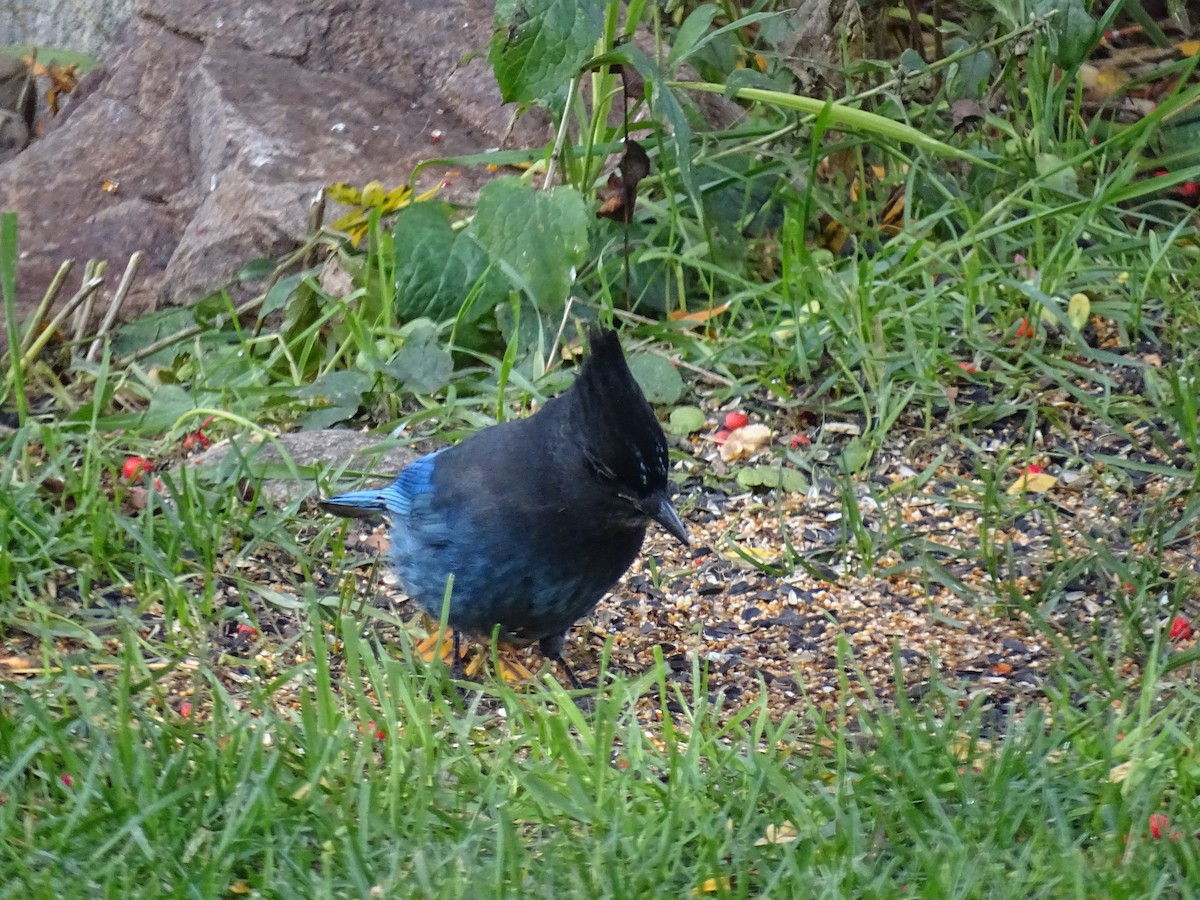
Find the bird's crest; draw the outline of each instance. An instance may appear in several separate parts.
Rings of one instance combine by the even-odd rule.
[[[564,397],[571,405],[571,419],[584,452],[599,471],[640,496],[645,496],[666,486],[668,463],[667,444],[659,422],[628,367],[616,331],[594,327],[589,330],[589,354],[575,383]]]

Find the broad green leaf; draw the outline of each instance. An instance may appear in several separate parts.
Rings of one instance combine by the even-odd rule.
[[[1087,12],[1081,0],[1043,0],[1035,6],[1034,15],[1048,18],[1047,37],[1052,60],[1066,70],[1072,71],[1089,56],[1098,38],[1096,23]]]
[[[738,470],[736,480],[741,486],[749,488],[763,487],[768,488],[780,488],[785,491],[799,493],[806,492],[809,488],[808,482],[799,471],[786,467],[765,465],[746,466]]]
[[[298,389],[295,393],[296,398],[314,401],[319,405],[336,407],[352,405],[356,407],[360,404],[363,394],[372,387],[374,380],[372,375],[359,371],[344,370],[330,372],[313,382]]]
[[[549,191],[536,191],[517,177],[497,178],[486,185],[480,195],[472,224],[468,230],[488,252],[493,262],[500,265],[542,310],[560,310],[570,291],[574,267],[582,263],[587,246],[589,216],[581,196],[571,188],[562,186]]]
[[[667,67],[673,72],[685,58],[694,54],[727,33],[737,32],[775,20],[781,20],[787,17],[777,12],[766,12],[754,13],[739,17],[716,29],[708,30],[714,17],[722,12],[714,4],[706,4],[696,8],[683,23],[676,34],[668,60]]]
[[[281,278],[273,284],[267,292],[262,304],[261,313],[265,315],[285,307],[310,273],[306,272],[298,272]]]
[[[845,446],[841,458],[841,466],[844,472],[853,473],[860,472],[870,461],[873,453],[860,437],[855,437]]]
[[[899,55],[897,68],[904,74],[926,73],[930,71],[930,67],[924,60],[916,50],[910,47],[906,49]]]
[[[307,431],[323,430],[337,424],[351,419],[358,411],[360,404],[354,403],[345,405],[322,407],[315,408],[300,417],[297,421],[297,425],[300,430]]]
[[[675,34],[668,61],[668,67],[674,70],[675,66],[697,49],[698,43],[710,27],[713,20],[719,11],[714,4],[706,3],[698,6],[688,15]]]
[[[639,354],[629,358],[628,362],[631,371],[649,402],[653,404],[670,404],[678,401],[684,390],[682,378],[670,361],[660,356],[645,354]]]
[[[260,257],[245,263],[236,276],[239,283],[243,284],[264,279],[270,277],[279,264],[277,259],[265,257]]]
[[[1060,193],[1071,195],[1078,195],[1078,179],[1074,168],[1065,164],[1061,158],[1053,154],[1041,153],[1036,156],[1035,163],[1038,174],[1043,178],[1043,183],[1048,187]]]
[[[703,411],[694,406],[681,406],[671,411],[665,430],[670,433],[677,435],[687,435],[701,430],[705,427],[707,419]]]
[[[546,99],[575,76],[603,33],[602,6],[593,0],[498,0],[495,8],[494,31],[488,54],[504,101],[528,104]]]
[[[181,386],[168,384],[159,386],[151,396],[148,408],[138,418],[136,427],[144,433],[155,434],[163,433],[184,415],[198,406],[196,399]]]
[[[429,320],[417,320],[402,331],[406,336],[403,344],[392,359],[383,367],[384,371],[413,392],[423,394],[432,394],[444,387],[449,381],[453,372],[453,360],[447,349],[441,345],[437,330]]]
[[[414,204],[400,211],[396,217],[394,237],[396,303],[398,318],[406,322],[423,316],[439,323],[455,318],[468,300],[472,303],[462,318],[471,322],[504,298],[507,290],[502,278],[492,270],[487,252],[471,234],[453,229],[443,208],[436,204]]]
[[[977,100],[981,99],[995,72],[997,65],[996,57],[991,52],[981,51],[965,56],[953,68],[947,83],[947,96],[954,99],[967,98]]]

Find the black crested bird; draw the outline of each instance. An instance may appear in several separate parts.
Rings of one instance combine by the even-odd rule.
[[[321,503],[326,512],[357,517],[381,510],[391,518],[392,559],[407,594],[431,616],[440,617],[448,579],[453,576],[447,623],[457,630],[488,638],[498,625],[500,640],[521,646],[537,641],[544,656],[560,664],[575,687],[580,685],[561,654],[567,629],[589,613],[638,556],[648,524],[655,520],[686,546],[688,535],[668,496],[668,450],[662,428],[628,368],[615,330],[592,329],[589,336],[590,353],[573,385],[529,418],[490,426],[459,443],[415,460],[387,487],[343,494]]]

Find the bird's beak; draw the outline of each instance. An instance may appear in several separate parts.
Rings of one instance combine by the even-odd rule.
[[[685,546],[691,546],[686,529],[665,491],[661,491],[653,494],[644,501],[642,506],[643,510],[650,518],[658,523],[669,533],[676,538]]]

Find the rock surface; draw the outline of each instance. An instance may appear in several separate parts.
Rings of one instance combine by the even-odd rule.
[[[385,484],[421,455],[411,447],[399,445],[368,433],[343,429],[324,429],[280,434],[268,440],[259,434],[220,441],[182,464],[191,466],[204,476],[212,478],[247,477],[258,483],[261,477],[261,499],[268,504],[283,505],[301,497],[322,495],[316,489],[318,482],[331,473],[344,473],[342,488],[352,489]],[[362,477],[366,473],[372,473],[372,477]]]
[[[420,160],[478,152],[493,146],[533,146],[549,139],[545,124],[527,116],[512,126],[512,108],[504,108],[485,55],[492,23],[492,0],[365,0],[353,4],[323,0],[138,0],[133,17],[99,69],[85,77],[46,135],[0,166],[0,209],[17,210],[21,231],[17,310],[24,316],[35,306],[64,258],[80,261],[60,298],[75,292],[83,260],[109,260],[107,292],[111,293],[131,253],[141,250],[146,256],[122,314],[126,318],[163,303],[186,303],[227,284],[251,258],[283,254],[304,240],[309,202],[320,187],[339,180],[358,185],[375,178],[389,188],[405,183]],[[445,191],[449,200],[467,198],[488,176],[483,170],[461,169]],[[446,178],[446,168],[430,166],[417,183],[422,189]]]

